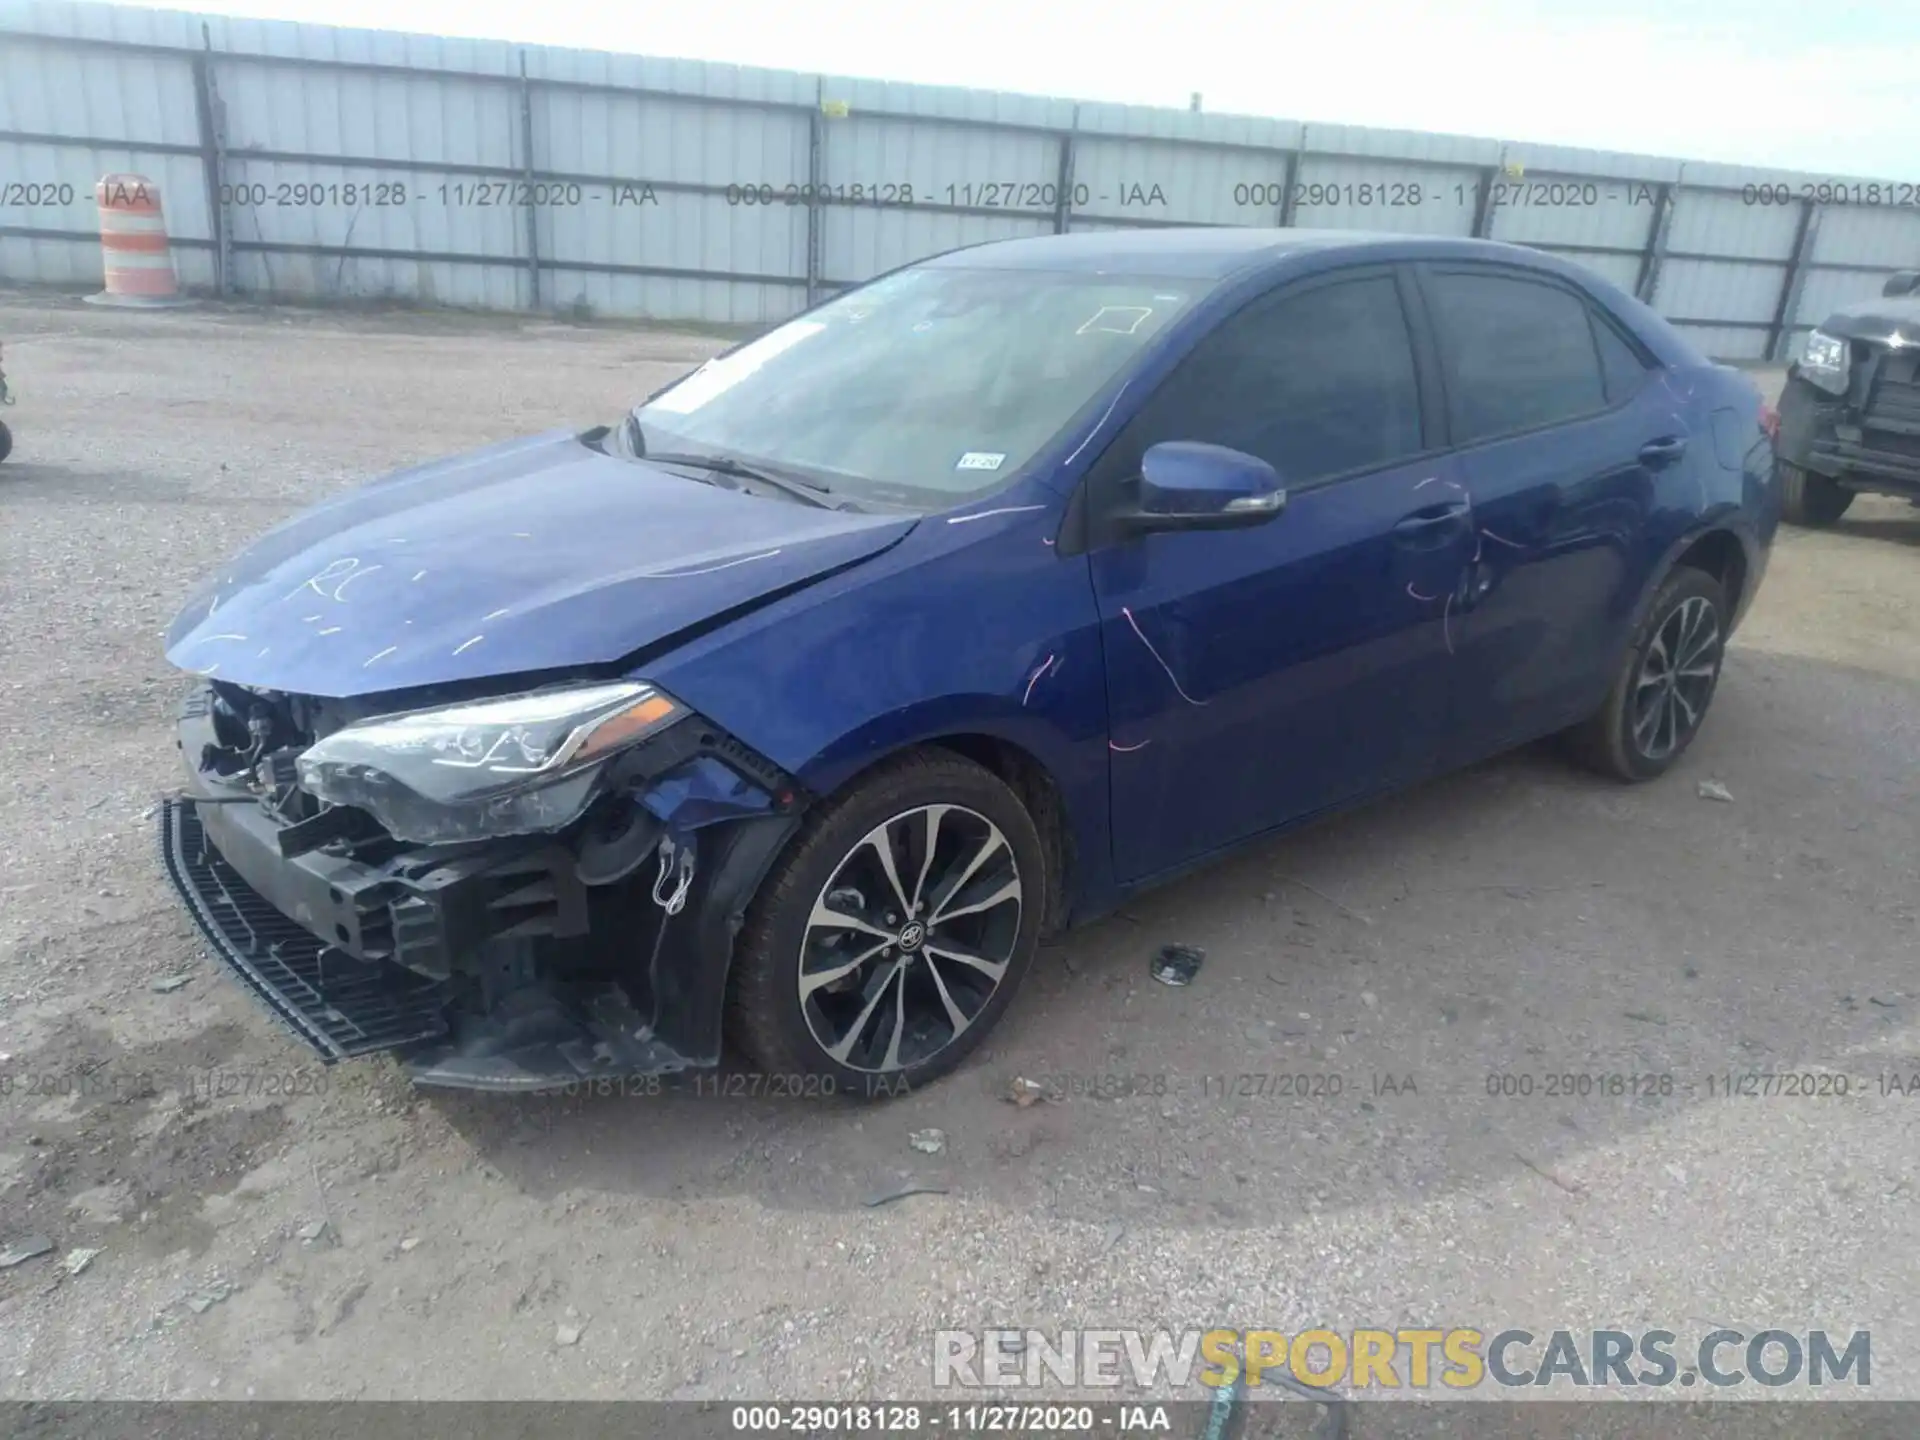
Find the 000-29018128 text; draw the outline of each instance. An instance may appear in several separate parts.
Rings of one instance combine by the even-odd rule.
[[[1817,181],[1794,185],[1784,182],[1766,182],[1742,186],[1741,197],[1745,205],[1782,206],[1798,204],[1827,204],[1865,206],[1920,207],[1920,184],[1912,182],[1850,181]]]
[[[854,1434],[859,1433],[917,1433],[923,1431],[952,1435],[1029,1434],[1056,1435],[1091,1431],[1097,1422],[1093,1406],[1065,1404],[974,1403],[940,1406],[909,1404],[862,1403],[791,1404],[769,1403],[733,1406],[730,1415],[731,1429],[740,1433]]]
[[[734,1405],[729,1418],[732,1430],[743,1433],[803,1433],[837,1432],[916,1433],[932,1415],[919,1405],[874,1403],[828,1404],[770,1404]]]

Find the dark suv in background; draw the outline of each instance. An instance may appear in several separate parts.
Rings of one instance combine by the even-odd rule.
[[[1920,295],[1920,269],[1896,272],[1884,285],[1882,298],[1845,307],[1833,313],[1810,335],[1801,359],[1790,367],[1781,402],[1777,442],[1784,518],[1801,526],[1823,526],[1837,522],[1860,492],[1902,496],[1920,505]]]

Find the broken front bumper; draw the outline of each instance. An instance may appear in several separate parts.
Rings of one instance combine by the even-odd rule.
[[[797,819],[787,814],[713,825],[677,837],[697,857],[682,907],[669,913],[649,894],[652,866],[642,867],[631,884],[586,885],[570,847],[541,836],[457,846],[376,846],[366,859],[356,846],[307,847],[290,825],[244,792],[214,794],[201,787],[189,759],[191,793],[160,806],[159,837],[165,871],[215,954],[255,998],[326,1063],[383,1052],[394,1052],[421,1084],[513,1091],[551,1090],[602,1078],[660,1074],[718,1064],[727,970],[746,905]],[[183,752],[193,757],[204,717],[190,702],[182,719]]]
[[[1920,498],[1920,376],[1909,357],[1879,357],[1862,366],[1846,396],[1831,396],[1791,374],[1782,392],[1777,452],[1781,459],[1855,489]]]

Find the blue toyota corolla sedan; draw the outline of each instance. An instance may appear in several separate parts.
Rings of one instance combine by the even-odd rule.
[[[168,633],[169,660],[197,676],[178,721],[185,790],[161,809],[163,860],[187,908],[239,980],[327,1060],[395,1050],[421,1083],[509,1090],[616,1084],[719,1063],[727,1034],[776,1092],[890,1094],[959,1064],[1009,1005],[1041,939],[1261,836],[1540,737],[1564,733],[1573,754],[1625,781],[1658,777],[1699,732],[1732,634],[1760,584],[1777,520],[1770,411],[1749,379],[1707,361],[1652,311],[1584,268],[1497,242],[1210,228],[1083,234],[982,244],[892,271],[712,360],[604,428],[554,431],[404,471],[345,493],[277,527],[209,580]]]

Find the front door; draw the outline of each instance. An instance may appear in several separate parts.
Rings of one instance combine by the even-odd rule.
[[[1095,543],[1090,560],[1102,621],[1108,687],[1115,864],[1124,883],[1173,869],[1249,835],[1424,773],[1445,749],[1451,704],[1450,652],[1457,584],[1472,542],[1451,461],[1430,450],[1405,303],[1409,281],[1389,268],[1371,267],[1300,282],[1252,302],[1209,335],[1153,395],[1089,476],[1091,510],[1125,501],[1146,447],[1167,440],[1203,441],[1239,449],[1272,462],[1289,492],[1284,512],[1253,530],[1155,534]]]

